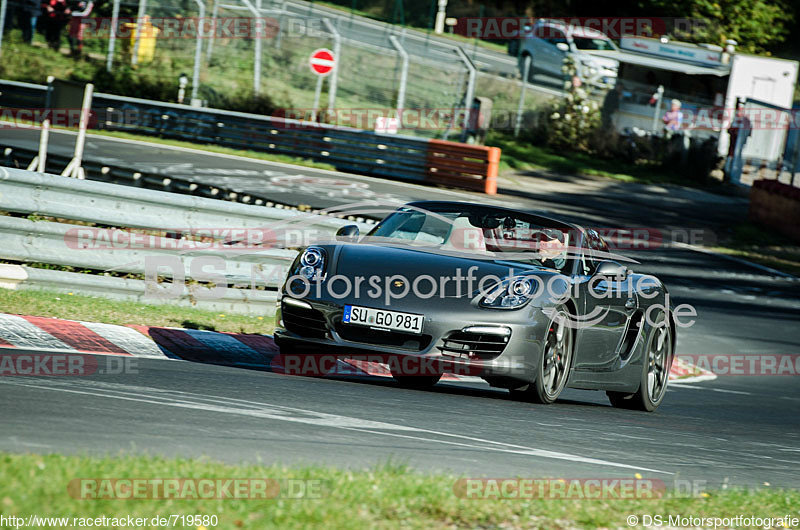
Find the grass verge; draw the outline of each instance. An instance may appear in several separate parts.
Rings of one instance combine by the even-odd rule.
[[[49,291],[0,289],[0,306],[4,313],[60,318],[123,325],[137,325],[175,327],[239,333],[271,333],[274,328],[274,319],[270,316],[261,317],[220,313],[212,311],[168,305],[154,305],[67,293]]]
[[[595,176],[609,178],[625,182],[633,182],[653,184],[663,184],[668,183],[696,187],[713,185],[708,180],[698,181],[681,174],[668,172],[656,164],[634,164],[611,160],[600,159],[584,153],[557,153],[543,147],[519,141],[511,137],[499,134],[491,134],[486,144],[502,148],[500,171],[547,170],[565,174]]]
[[[781,235],[769,231],[750,222],[744,222],[734,226],[726,237],[722,238],[712,250],[744,259],[800,277],[800,245]]]
[[[390,462],[370,469],[357,471],[315,466],[297,467],[240,465],[234,466],[203,460],[177,460],[143,456],[97,457],[0,453],[0,502],[4,516],[101,517],[133,517],[217,515],[219,528],[457,528],[625,528],[629,515],[661,514],[690,515],[696,517],[732,517],[738,514],[775,517],[798,516],[800,491],[765,488],[750,491],[734,489],[709,492],[697,497],[681,498],[672,496],[648,500],[480,500],[459,498],[454,492],[455,475],[424,474]],[[67,490],[71,480],[78,478],[100,479],[123,478],[151,479],[162,478],[238,478],[273,479],[307,485],[319,484],[321,494],[306,498],[184,500],[154,500],[137,498],[132,500],[85,500],[80,498],[80,490]],[[213,526],[192,523],[191,528],[204,529]]]

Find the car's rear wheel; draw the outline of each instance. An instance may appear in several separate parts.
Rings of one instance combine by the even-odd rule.
[[[635,393],[629,394],[617,392],[607,392],[609,400],[614,407],[652,412],[659,406],[665,396],[669,378],[669,373],[673,358],[673,334],[668,321],[663,316],[660,320],[652,329],[643,361],[642,375],[639,388]]]
[[[392,375],[396,382],[401,386],[407,388],[419,389],[432,388],[440,379],[442,375],[423,376],[403,375],[397,374],[393,372]]]
[[[552,320],[545,340],[543,352],[537,370],[535,382],[522,388],[511,391],[513,397],[545,404],[549,404],[555,402],[567,384],[571,367],[573,355],[573,331],[569,324],[570,320],[565,309],[559,309]]]

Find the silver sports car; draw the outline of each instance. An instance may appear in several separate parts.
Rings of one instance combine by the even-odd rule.
[[[652,411],[663,401],[675,348],[676,329],[665,286],[654,276],[635,274],[623,263],[632,261],[612,253],[597,232],[525,211],[459,202],[413,202],[397,209],[361,238],[355,225],[340,228],[336,241],[305,247],[294,261],[281,292],[275,338],[284,359],[303,359],[327,355],[374,360],[387,364],[399,384],[418,387],[436,384],[443,373],[478,375],[493,386],[509,389],[514,396],[542,403],[554,403],[565,387],[605,391],[614,406]]]

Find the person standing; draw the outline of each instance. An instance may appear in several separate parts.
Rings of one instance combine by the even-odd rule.
[[[683,116],[681,110],[681,102],[676,99],[672,99],[670,111],[666,112],[662,119],[662,120],[669,135],[680,131],[682,127]]]
[[[68,34],[68,41],[70,46],[70,50],[73,57],[79,57],[82,51],[84,21],[91,13],[95,3],[91,0],[80,0],[72,11],[71,15],[70,26]]]
[[[17,22],[22,31],[23,42],[30,45],[36,30],[37,22],[42,10],[42,7],[39,0],[21,0],[17,13]]]
[[[724,176],[726,181],[736,183],[740,182],[743,166],[742,153],[746,143],[752,132],[752,122],[748,117],[743,106],[737,105],[736,114],[732,120],[728,130],[729,134],[729,150],[724,169]]]
[[[44,26],[45,37],[50,48],[57,51],[60,49],[61,41],[61,34],[68,21],[71,12],[65,0],[44,0],[42,4],[43,15],[45,19]]]

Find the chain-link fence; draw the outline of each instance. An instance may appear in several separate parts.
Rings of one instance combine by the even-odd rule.
[[[480,124],[501,129],[513,130],[517,114],[530,112],[549,96],[535,91],[530,84],[523,103],[520,98],[523,85],[520,80],[475,70],[468,58],[472,50],[468,47],[463,54],[409,40],[400,28],[387,25],[385,31],[369,34],[369,38],[350,38],[358,28],[343,17],[323,18],[325,14],[310,8],[307,13],[289,12],[281,2],[254,0],[117,0],[99,6],[88,17],[65,22],[63,33],[79,41],[83,58],[92,65],[70,77],[98,83],[98,90],[134,96],[254,112],[283,114],[292,117],[321,120],[366,130],[381,126],[393,131],[392,119],[401,133],[432,137],[465,138],[464,128],[472,130]],[[308,65],[311,53],[320,48],[336,50],[336,68],[321,83]],[[477,120],[478,110],[467,99],[471,97],[491,102],[492,120]],[[54,57],[37,35],[32,47],[16,47],[30,54]]]

